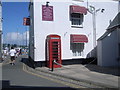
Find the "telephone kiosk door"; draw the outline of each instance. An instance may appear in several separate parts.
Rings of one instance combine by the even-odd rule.
[[[47,46],[46,51],[46,55],[47,63],[47,67],[52,68],[52,63],[53,65],[53,68],[60,68],[62,63],[61,56],[61,37],[58,35],[48,35],[46,39],[46,48]],[[53,59],[55,61],[54,64],[53,63]]]

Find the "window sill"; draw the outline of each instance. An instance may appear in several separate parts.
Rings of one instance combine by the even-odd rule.
[[[83,26],[75,25],[71,25],[72,28],[83,28]]]

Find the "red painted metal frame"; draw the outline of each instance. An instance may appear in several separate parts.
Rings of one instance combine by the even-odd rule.
[[[46,44],[47,48],[47,53],[46,51],[47,57],[47,67],[52,68],[52,62],[53,60],[57,60],[55,61],[61,65],[59,65],[54,63],[54,66],[53,67],[56,68],[60,68],[62,63],[61,56],[61,37],[58,35],[48,35],[47,38],[47,43],[46,41],[47,46]]]

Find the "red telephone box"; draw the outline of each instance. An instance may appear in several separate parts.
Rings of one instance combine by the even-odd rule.
[[[46,39],[46,57],[47,63],[47,67],[52,68],[52,63],[54,59],[56,63],[53,64],[53,68],[57,68],[61,67],[62,62],[61,57],[61,37],[58,35],[48,35]]]

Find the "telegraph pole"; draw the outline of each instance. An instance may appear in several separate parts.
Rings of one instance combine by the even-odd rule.
[[[90,6],[90,10],[88,11],[92,14],[93,26],[93,48],[97,47],[96,46],[96,13],[101,10],[99,9],[96,10],[96,8],[92,6]]]
[[[1,0],[0,1],[0,58],[2,58],[2,4]]]

